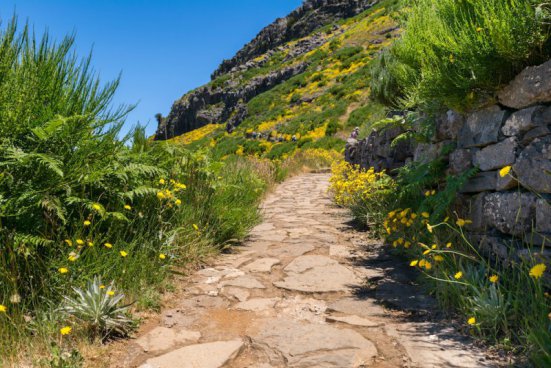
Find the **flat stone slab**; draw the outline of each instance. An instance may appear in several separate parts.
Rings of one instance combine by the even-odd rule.
[[[147,360],[140,368],[220,368],[239,354],[244,345],[242,340],[232,340],[230,341],[221,341],[187,346],[173,351],[155,358]]]
[[[246,290],[241,288],[233,287],[226,287],[221,290],[221,291],[223,295],[230,297],[232,297],[242,302],[248,299],[250,295],[249,291]]]
[[[280,351],[288,360],[291,367],[351,367],[357,358],[354,354],[359,353],[365,358],[377,356],[377,350],[373,343],[355,331],[348,329],[340,329],[330,325],[302,323],[293,320],[277,319],[268,321],[258,336],[253,336],[254,339]],[[341,350],[349,350],[344,354],[340,354]],[[331,365],[325,364],[332,361]],[[315,355],[319,357],[314,359]],[[313,364],[314,360],[318,362]]]
[[[397,325],[386,325],[385,329],[388,335],[394,337],[405,349],[414,366],[431,368],[450,367],[474,368],[493,367],[496,366],[490,362],[483,361],[484,357],[475,347],[468,343],[468,339],[455,333],[450,329],[447,331],[431,323],[406,323]]]
[[[255,298],[243,302],[237,303],[234,307],[234,309],[250,311],[255,312],[260,312],[268,310],[272,310],[277,303],[278,299],[274,298]]]
[[[359,284],[360,280],[353,271],[341,265],[337,261],[324,256],[312,255],[310,256],[302,256],[297,258],[288,265],[284,270],[288,274],[283,281],[277,281],[273,283],[276,287],[285,289],[306,292],[330,292],[343,291],[355,285]]]
[[[267,273],[271,272],[272,267],[282,262],[279,259],[275,258],[263,258],[255,261],[243,267],[243,269],[247,270],[251,272]]]
[[[135,340],[135,343],[141,347],[144,352],[158,353],[159,352],[168,350],[178,345],[182,345],[182,343],[189,342],[196,343],[201,337],[201,333],[196,331],[181,330],[163,327],[157,327],[146,334]]]
[[[251,276],[239,276],[239,277],[229,280],[224,281],[219,285],[222,286],[231,286],[244,288],[249,289],[253,289],[257,288],[260,289],[265,289],[265,286],[261,283],[255,278]]]
[[[350,298],[344,298],[336,301],[332,303],[327,306],[327,310],[331,312],[336,312],[368,318],[375,315],[385,315],[384,308],[379,305],[375,304],[372,299],[366,300]]]
[[[273,257],[297,257],[314,250],[315,248],[313,245],[301,243],[302,244],[295,244],[291,245],[271,247],[266,254]]]
[[[383,325],[380,323],[375,322],[365,318],[360,317],[355,315],[350,315],[352,316],[345,316],[341,317],[335,316],[329,316],[325,318],[329,322],[339,322],[357,326],[366,327],[378,327]]]

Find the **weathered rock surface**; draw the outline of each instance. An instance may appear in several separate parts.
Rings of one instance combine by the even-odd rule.
[[[500,142],[486,147],[477,152],[474,157],[473,163],[483,171],[487,171],[491,170],[500,169],[506,166],[514,164],[516,159],[516,153],[518,146],[517,138],[511,137]]]
[[[181,330],[168,328],[159,326],[136,340],[136,344],[142,348],[144,352],[156,353],[162,351],[168,350],[176,346],[185,343],[196,342],[201,338],[201,333],[196,331]]]
[[[465,185],[461,190],[462,193],[479,193],[485,191],[492,191],[496,190],[497,184],[497,177],[498,175],[496,171],[492,171],[490,172],[482,172],[476,175],[468,181]]]
[[[508,107],[516,109],[522,109],[537,104],[547,102],[551,102],[551,60],[541,65],[526,68],[498,94],[499,102]]]
[[[546,107],[538,106],[533,107],[521,110],[514,113],[508,118],[503,127],[502,131],[505,136],[516,136],[526,132],[537,126],[534,120],[534,116],[540,115],[545,108]]]
[[[503,124],[508,115],[507,111],[502,109],[498,106],[492,106],[485,109],[470,114],[467,119],[459,134],[458,141],[458,146],[463,148],[478,147],[483,147],[493,143],[497,143],[500,131]]]
[[[484,216],[488,224],[505,234],[515,235],[519,236],[530,231],[534,223],[536,207],[536,196],[530,193],[508,192],[510,193],[493,193],[489,194],[485,197],[484,208]]]
[[[259,94],[267,91],[279,84],[304,71],[308,65],[304,63],[297,64],[256,77],[244,85],[230,85],[222,87],[215,87],[208,85],[199,88],[185,95],[173,104],[171,111],[158,127],[155,137],[156,140],[165,140],[182,134],[210,123],[221,123],[226,122],[232,117],[231,125],[236,126],[247,116],[243,102],[247,102]]]
[[[195,368],[199,367],[204,368],[219,368],[223,366],[229,361],[235,357],[243,347],[243,342],[240,340],[233,340],[231,341],[222,341],[193,345],[187,346],[158,357],[147,360],[140,368]]]
[[[529,188],[534,191],[542,193],[551,193],[551,136],[544,136],[546,137],[536,139],[522,151],[514,166],[514,170],[521,184]]]

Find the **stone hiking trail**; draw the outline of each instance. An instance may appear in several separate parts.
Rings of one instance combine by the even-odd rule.
[[[434,301],[421,293],[413,283],[416,274],[402,261],[388,255],[380,242],[370,239],[350,226],[347,211],[334,206],[327,194],[329,174],[304,174],[290,179],[277,187],[265,200],[262,207],[265,221],[252,230],[248,239],[235,253],[222,255],[210,267],[199,270],[189,278],[176,308],[164,311],[159,323],[125,346],[124,357],[117,359],[116,367],[165,368],[194,368],[345,367],[490,367],[499,365],[447,324],[435,322],[436,307]]]

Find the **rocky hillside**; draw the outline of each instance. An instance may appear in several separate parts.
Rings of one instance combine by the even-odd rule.
[[[292,136],[316,140],[346,128],[349,119],[352,125],[359,114],[373,113],[378,107],[365,108],[368,96],[367,83],[369,76],[368,65],[373,55],[390,42],[398,33],[390,14],[397,1],[353,0],[306,0],[303,5],[284,18],[278,19],[264,29],[231,59],[223,61],[219,68],[213,73],[211,82],[188,93],[174,103],[168,116],[159,120],[159,125],[155,136],[156,140],[176,139],[188,143],[199,141],[210,142],[210,146],[226,141],[220,154],[232,153],[245,143],[240,138],[253,132],[281,141],[290,141]],[[255,153],[266,154],[271,148],[248,147]],[[228,137],[221,139],[226,130],[234,133],[234,142],[228,142]]]

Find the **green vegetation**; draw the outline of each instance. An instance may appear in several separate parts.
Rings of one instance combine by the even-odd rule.
[[[529,249],[524,257],[507,264],[488,257],[465,234],[465,226],[471,222],[453,211],[457,194],[468,179],[477,173],[474,168],[457,177],[446,176],[447,162],[440,158],[428,163],[411,163],[396,171],[393,180],[383,174],[379,176],[371,170],[361,171],[346,164],[335,165],[332,188],[337,203],[349,207],[357,219],[370,226],[370,230],[383,236],[396,254],[420,271],[422,281],[437,298],[444,310],[463,321],[466,331],[492,344],[528,358],[533,365],[544,367],[551,365],[551,324],[548,313],[551,308],[551,301],[542,276],[545,270],[544,262],[532,254],[542,249]],[[424,119],[424,124],[419,125],[419,116],[430,116],[447,108],[468,109],[488,102],[498,88],[510,80],[525,67],[548,60],[551,56],[548,2],[532,0],[470,0],[466,1],[438,0],[418,0],[401,9],[403,36],[387,48],[370,64],[370,97],[390,109],[398,108],[411,111],[407,117],[380,120],[384,111],[376,104],[360,107],[351,113],[347,126],[360,126],[362,138],[373,129],[382,129],[392,124],[406,124],[409,132],[396,139],[414,138],[426,141],[435,133],[432,119]],[[516,254],[515,244],[512,240],[508,252]],[[509,167],[501,171],[502,176],[512,175]]]
[[[551,54],[548,41],[549,35],[549,3],[541,0],[472,0],[466,1],[444,0],[421,0],[413,2],[404,9],[404,32],[401,38],[378,59],[374,66],[371,86],[374,96],[380,101],[393,106],[406,107],[442,105],[457,108],[465,108],[489,98],[500,84],[505,83],[526,66],[536,64],[548,59]]]
[[[80,63],[73,55],[73,38],[67,38],[55,45],[46,35],[37,41],[27,27],[19,28],[13,19],[0,34],[0,366],[19,360],[40,364],[33,359],[44,355],[47,364],[64,367],[63,354],[77,343],[76,337],[107,338],[111,333],[127,331],[129,316],[121,303],[134,303],[129,312],[158,306],[158,300],[174,267],[196,262],[243,237],[258,219],[257,204],[272,180],[272,172],[262,172],[253,161],[237,157],[222,162],[214,161],[203,151],[190,152],[179,145],[149,142],[140,126],[122,140],[117,138],[129,107],[110,108],[119,80],[102,85],[95,77],[88,58]],[[108,287],[102,289],[93,280],[101,277]],[[96,319],[100,313],[109,319]],[[73,361],[80,361],[76,352]]]

